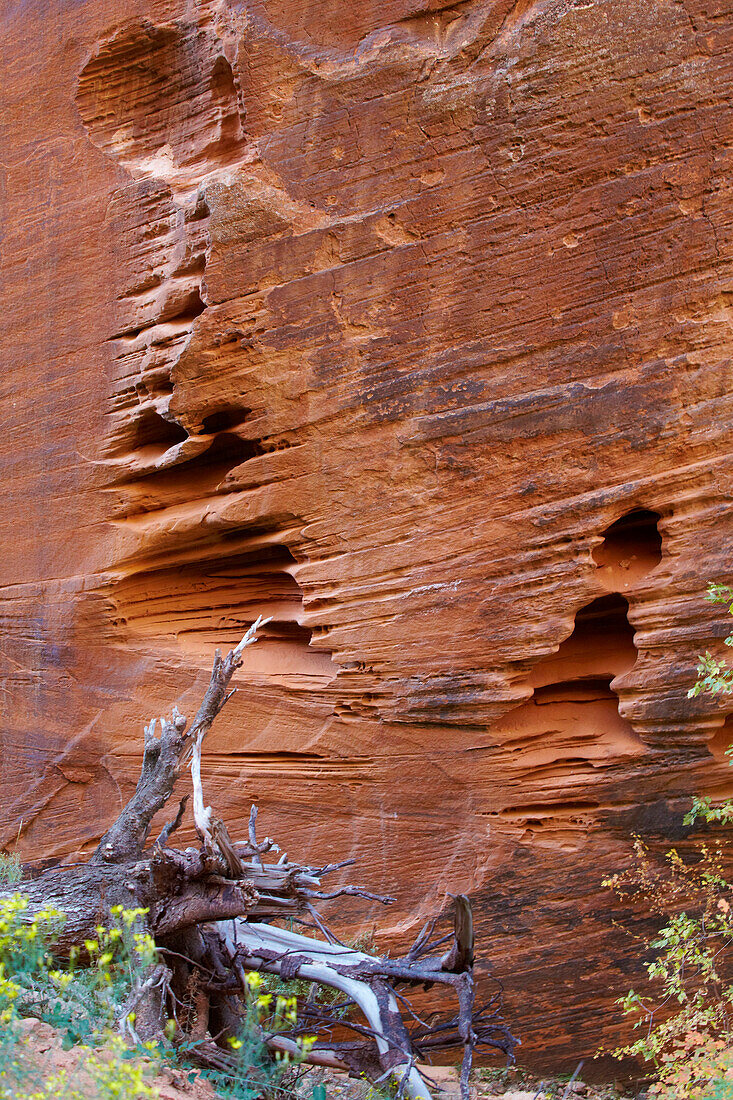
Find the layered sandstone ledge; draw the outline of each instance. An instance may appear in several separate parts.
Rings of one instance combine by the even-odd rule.
[[[529,1059],[559,1066],[619,1033],[613,998],[629,986],[629,948],[610,923],[620,913],[598,882],[626,861],[633,829],[663,847],[678,837],[689,792],[730,792],[723,751],[733,732],[724,710],[686,697],[697,654],[724,631],[703,595],[708,580],[730,581],[733,288],[731,272],[732,11],[722,0],[463,0],[312,0],[93,0],[45,2],[0,12],[0,253],[3,275],[0,579],[4,806],[1,841],[53,858],[89,850],[113,818],[136,775],[143,719],[200,692],[215,645],[228,646],[259,613],[274,617],[212,739],[205,782],[215,805],[232,824],[257,800],[266,829],[315,860],[350,847],[367,882],[400,896],[389,927],[405,936],[453,890],[473,893],[484,950],[507,985],[508,1008]]]

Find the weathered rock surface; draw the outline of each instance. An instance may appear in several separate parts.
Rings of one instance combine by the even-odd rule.
[[[611,926],[615,906],[598,881],[627,860],[632,829],[664,845],[677,836],[688,793],[726,791],[724,710],[686,697],[696,654],[724,632],[719,613],[702,601],[708,579],[730,580],[733,98],[732,10],[723,0],[389,0],[301,4],[293,0],[46,1],[0,12],[0,252],[3,274],[0,584],[4,802],[1,841],[29,856],[66,857],[91,850],[136,778],[143,721],[177,700],[183,711],[207,679],[213,646],[228,646],[258,613],[275,616],[263,642],[252,648],[226,715],[212,735],[205,780],[211,801],[234,828],[256,799],[267,831],[312,859],[350,848],[366,881],[400,895],[391,930],[406,935],[453,890],[473,893],[484,953],[493,956],[527,1058],[561,1067],[618,1034],[613,999],[630,984],[628,946]]]

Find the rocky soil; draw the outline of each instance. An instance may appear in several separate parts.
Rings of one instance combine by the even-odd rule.
[[[90,1100],[96,1100],[98,1094],[84,1067],[87,1053],[76,1048],[64,1049],[60,1033],[48,1024],[35,1018],[26,1018],[21,1022],[22,1039],[29,1062],[44,1079],[58,1077],[64,1079],[64,1086],[59,1095],[70,1093],[74,1088]],[[160,1100],[215,1100],[216,1094],[210,1083],[195,1072],[166,1067],[157,1076],[152,1070],[146,1076],[146,1084],[158,1090]],[[100,1058],[104,1058],[104,1052],[100,1052]]]
[[[572,1082],[559,1078],[537,1078],[519,1069],[497,1070],[478,1069],[473,1076],[472,1095],[475,1100],[632,1100],[632,1094],[609,1086],[598,1087],[585,1084],[580,1078]],[[66,1074],[67,1089],[74,1087],[91,1100],[96,1100],[96,1092],[84,1070],[85,1055],[75,1048],[64,1049],[60,1033],[44,1022],[28,1017],[22,1022],[23,1042],[34,1065],[45,1077],[58,1074]],[[160,1100],[216,1100],[217,1094],[211,1084],[196,1071],[167,1066],[157,1073],[151,1069],[146,1078],[146,1084],[158,1090]],[[333,1071],[311,1068],[303,1076],[294,1089],[294,1100],[311,1100],[315,1084],[323,1084],[330,1100],[372,1100],[375,1096],[372,1086]],[[426,1069],[435,1086],[433,1093],[435,1100],[460,1100],[457,1071],[450,1067],[430,1067]]]

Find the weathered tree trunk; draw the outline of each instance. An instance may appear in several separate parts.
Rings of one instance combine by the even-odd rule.
[[[325,1032],[307,1056],[309,1061],[380,1079],[393,1074],[400,1092],[416,1100],[429,1100],[429,1091],[416,1063],[437,1049],[463,1048],[461,1084],[465,1100],[474,1047],[484,1045],[511,1055],[516,1042],[500,1017],[500,992],[478,1011],[474,1010],[473,931],[470,902],[463,894],[456,899],[454,933],[431,944],[435,921],[425,927],[407,956],[397,959],[381,958],[345,947],[331,934],[314,906],[349,894],[387,902],[392,900],[348,885],[329,893],[322,889],[322,878],[352,861],[316,869],[288,862],[265,863],[262,855],[278,850],[271,840],[256,841],[256,808],[250,816],[247,843],[233,843],[224,824],[205,804],[201,780],[201,752],[206,733],[231,694],[229,685],[245,647],[256,641],[260,618],[225,659],[217,651],[209,686],[191,727],[176,708],[155,737],[155,719],[146,727],[141,775],[135,791],[87,864],[45,871],[0,894],[18,890],[29,898],[28,914],[50,904],[67,914],[56,948],[61,956],[93,936],[96,925],[108,923],[112,906],[146,909],[145,923],[165,961],[142,976],[134,996],[137,1036],[148,1037],[162,1030],[168,997],[187,1006],[188,1039],[196,1038],[198,1057],[208,1064],[227,1068],[226,1040],[239,1028],[248,970],[268,971],[287,981],[298,978],[336,989],[359,1016],[336,1014],[309,1000],[299,1007],[297,1027],[262,1036],[273,1050],[297,1051],[298,1035]],[[182,764],[191,759],[194,821],[202,846],[181,851],[168,847],[168,839],[182,819],[186,798],[153,846],[146,848],[152,818],[170,801]],[[452,989],[457,1001],[457,1015],[424,1024],[394,985],[411,988],[441,985]],[[320,931],[323,939],[302,935],[268,922],[293,918]],[[335,1042],[327,1037],[334,1026],[354,1034],[354,1041]],[[442,956],[433,952],[448,939],[451,946]],[[404,1007],[412,1025],[405,1023],[400,1006]]]

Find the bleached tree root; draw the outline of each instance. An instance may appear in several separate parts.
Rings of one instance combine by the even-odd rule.
[[[508,1046],[511,1038],[501,1023],[493,1035],[487,1033],[486,1024],[474,1019],[474,988],[472,971],[468,968],[458,973],[447,973],[440,957],[423,957],[430,949],[428,942],[411,957],[392,959],[378,958],[336,943],[316,942],[311,938],[289,930],[240,920],[219,926],[232,961],[240,960],[243,967],[277,974],[287,980],[298,978],[339,990],[359,1010],[367,1025],[358,1029],[373,1040],[383,1077],[389,1072],[398,1080],[399,1090],[415,1100],[430,1094],[415,1064],[418,1057],[425,1059],[427,1052],[405,1024],[398,999],[391,983],[404,983],[413,987],[437,984],[451,985],[457,997],[459,1010],[454,1026],[464,1046],[462,1074],[467,1092],[473,1048],[479,1043],[500,1047],[499,1038]],[[366,1072],[374,1056],[368,1046],[342,1045],[316,1048],[313,1053],[340,1053],[342,1068]],[[421,1044],[427,1048],[430,1037],[437,1039],[442,1028],[424,1024]],[[301,1019],[300,1033],[311,1021]],[[454,1046],[453,1036],[446,1046]],[[320,1011],[320,1024],[326,1014]]]
[[[169,719],[160,718],[160,736],[154,719],[145,729],[141,774],[135,792],[85,865],[48,870],[13,887],[29,898],[28,916],[50,903],[68,914],[56,949],[62,955],[90,938],[115,905],[146,910],[144,925],[157,942],[162,963],[142,975],[134,992],[136,1039],[160,1034],[169,1013],[175,1020],[180,1039],[194,1047],[201,1062],[224,1070],[232,1063],[226,1042],[240,1027],[248,991],[247,972],[260,971],[339,991],[339,1005],[329,1007],[311,996],[299,1001],[296,1026],[262,1035],[270,1049],[297,1053],[302,1034],[318,1036],[305,1060],[378,1080],[394,1077],[399,1097],[429,1100],[430,1090],[417,1065],[439,1050],[462,1049],[461,1093],[466,1100],[474,1050],[479,1046],[501,1051],[511,1059],[516,1042],[501,1018],[501,989],[480,1009],[475,1008],[473,924],[469,899],[462,894],[455,898],[453,931],[431,943],[436,921],[428,923],[404,958],[383,958],[342,945],[328,928],[315,905],[353,895],[389,904],[393,900],[347,884],[327,892],[322,881],[353,861],[317,868],[287,861],[265,862],[262,856],[279,851],[271,840],[257,841],[255,806],[249,819],[247,842],[233,842],[225,825],[205,802],[201,776],[202,745],[212,724],[231,695],[230,682],[264,620],[258,619],[235,649],[224,658],[216,654],[210,683],[192,725],[175,709]],[[190,760],[193,788],[193,816],[201,847],[176,850],[167,844],[185,812],[186,798],[154,844],[147,845],[152,818],[169,802],[183,765]],[[451,989],[458,1012],[420,1019],[405,994],[434,986]],[[318,938],[272,924],[283,919],[308,925],[321,934]]]

